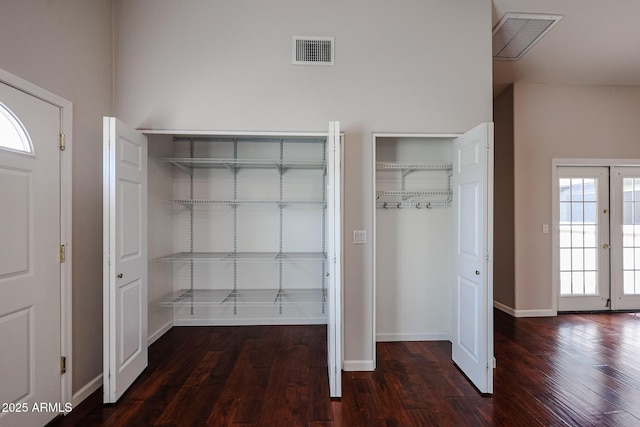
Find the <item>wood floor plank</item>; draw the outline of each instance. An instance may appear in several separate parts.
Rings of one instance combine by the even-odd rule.
[[[70,414],[57,422],[55,426],[260,426],[368,427],[383,426],[506,426],[513,427],[560,426],[640,426],[640,313],[598,314],[567,314],[546,318],[514,318],[496,310],[494,342],[497,365],[494,375],[494,394],[489,397],[480,395],[451,362],[451,344],[445,341],[377,343],[377,369],[373,372],[343,372],[343,399],[329,399],[327,375],[326,326],[175,327],[151,346],[149,367],[116,405],[102,405],[101,389],[90,396]]]

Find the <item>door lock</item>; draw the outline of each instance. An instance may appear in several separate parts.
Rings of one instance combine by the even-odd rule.
[[[123,274],[121,273],[116,276],[119,278],[123,278]]]

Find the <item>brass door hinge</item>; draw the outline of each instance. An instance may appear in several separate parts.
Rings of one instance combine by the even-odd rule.
[[[66,357],[62,356],[61,355],[60,362],[60,372],[61,374],[65,374],[66,372]]]
[[[64,262],[65,261],[66,253],[66,249],[65,245],[60,245],[60,251],[59,256],[60,258],[60,262]]]
[[[59,147],[61,151],[64,151],[66,149],[65,140],[65,134],[61,133],[59,136]]]

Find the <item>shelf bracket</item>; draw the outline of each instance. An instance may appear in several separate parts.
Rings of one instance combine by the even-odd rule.
[[[274,303],[281,302],[282,302],[282,298],[284,291],[281,289],[279,289],[277,294],[274,300]]]
[[[170,162],[179,169],[187,174],[192,177],[193,175],[193,168],[188,167],[178,162],[172,161]]]
[[[224,304],[228,302],[232,299],[235,300],[236,300],[237,296],[237,291],[233,290],[220,302],[220,304]]]
[[[192,211],[193,209],[193,205],[192,203],[188,203],[183,201],[177,201],[175,202],[186,208]]]
[[[230,164],[226,163],[224,163],[224,165],[234,176],[237,175],[237,167],[234,166]]]

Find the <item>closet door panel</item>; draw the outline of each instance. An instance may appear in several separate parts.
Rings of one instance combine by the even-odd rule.
[[[453,173],[452,177],[454,228],[453,278],[452,359],[482,393],[493,393],[493,326],[492,307],[493,303],[492,286],[492,191],[493,125],[486,122],[454,140],[453,151]]]
[[[105,260],[103,276],[103,299],[104,403],[115,403],[145,368],[148,362],[147,341],[147,306],[147,141],[146,137],[113,117],[104,117],[104,248]]]
[[[342,311],[341,232],[341,191],[342,187],[341,180],[341,153],[340,126],[339,122],[330,122],[327,143],[327,194],[327,258],[329,267],[328,272],[328,287],[327,291],[328,303],[328,329],[327,333],[328,345],[328,362],[330,393],[331,397],[341,397],[342,344]]]

